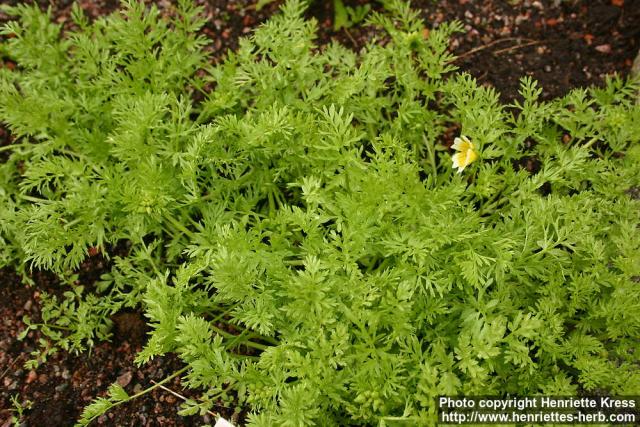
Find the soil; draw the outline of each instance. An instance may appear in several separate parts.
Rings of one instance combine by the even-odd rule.
[[[548,1],[514,0],[487,0],[480,2],[468,0],[413,0],[412,5],[421,12],[427,29],[457,18],[464,26],[465,32],[454,37],[451,46],[461,70],[469,72],[482,84],[496,87],[505,103],[517,98],[520,77],[529,75],[541,83],[546,99],[562,96],[575,87],[601,85],[605,76],[615,73],[626,76],[640,47],[640,0]],[[22,426],[71,426],[91,399],[103,395],[110,384],[118,380],[130,394],[148,387],[181,368],[181,362],[172,356],[157,358],[140,368],[134,364],[135,353],[143,346],[147,330],[142,314],[138,312],[119,313],[114,319],[113,341],[98,344],[91,351],[76,355],[60,351],[35,370],[24,369],[23,365],[38,345],[40,334],[32,330],[22,342],[16,336],[26,327],[21,319],[25,314],[37,320],[40,312],[39,297],[42,292],[60,293],[61,288],[54,275],[36,271],[30,275],[37,285],[28,287],[12,269],[0,269],[0,427],[10,426],[13,412],[12,396],[24,405],[31,402],[21,418]],[[226,50],[237,47],[238,38],[248,33],[275,12],[282,1],[275,1],[259,11],[254,10],[255,1],[200,0],[209,21],[202,32],[212,40],[208,47],[216,61],[223,60]],[[144,426],[201,425],[215,421],[212,415],[185,417],[177,415],[182,398],[162,389],[157,390],[119,407],[96,421],[93,425]],[[355,49],[361,48],[373,35],[372,29],[356,26],[334,32],[332,2],[315,0],[307,13],[319,21],[319,40],[322,45],[333,39]],[[101,255],[93,255],[82,265],[80,280],[87,286],[110,267]],[[69,22],[72,0],[53,1],[39,0],[40,7],[51,6],[53,19],[62,23]],[[112,12],[119,6],[115,0],[81,1],[81,6],[93,18]],[[196,392],[184,389],[177,378],[166,387],[184,397],[198,396]],[[213,411],[238,422],[232,408],[218,407]],[[6,129],[0,127],[0,145],[10,144],[13,138]],[[164,11],[170,11],[172,2],[160,0],[155,3]],[[365,4],[366,0],[344,2],[348,5]],[[7,58],[3,58],[3,66],[15,67]],[[7,16],[0,13],[0,22],[6,22]],[[16,0],[9,0],[3,4],[23,3]]]

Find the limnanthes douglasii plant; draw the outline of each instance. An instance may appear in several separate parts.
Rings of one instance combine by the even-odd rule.
[[[576,89],[563,98],[544,102],[536,82],[524,77],[519,100],[503,106],[494,90],[455,70],[446,40],[462,27],[455,23],[433,28],[425,39],[424,24],[404,2],[390,2],[384,15],[373,13],[368,22],[386,30],[385,44],[374,40],[357,54],[335,43],[320,49],[313,41],[317,23],[303,18],[304,2],[288,0],[279,14],[260,27],[219,65],[212,66],[198,29],[204,24],[197,8],[183,0],[165,18],[154,8],[126,0],[122,12],[90,23],[77,7],[67,32],[34,7],[20,6],[6,9],[17,19],[4,27],[3,54],[17,62],[15,70],[0,69],[0,118],[11,130],[15,144],[0,148],[6,159],[0,166],[0,231],[2,264],[52,270],[69,284],[62,297],[44,296],[42,322],[28,324],[50,337],[42,356],[58,348],[77,352],[110,335],[109,316],[123,309],[140,309],[146,314],[152,332],[137,360],[141,364],[160,354],[175,353],[184,361],[183,384],[201,390],[201,398],[184,403],[184,415],[205,411],[220,400],[249,409],[249,426],[433,425],[438,395],[521,395],[640,394],[640,237],[640,203],[629,196],[640,184],[640,110],[634,97],[639,84],[612,76],[601,89]],[[95,247],[106,254],[121,242],[130,242],[129,254],[113,257],[112,270],[96,284],[73,284],[73,273]],[[116,384],[83,412],[81,425],[133,397]]]

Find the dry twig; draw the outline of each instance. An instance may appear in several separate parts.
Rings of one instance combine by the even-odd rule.
[[[503,49],[493,52],[494,54],[498,54],[512,50],[532,45],[544,43],[550,40],[538,40],[524,39],[520,37],[508,37],[506,38],[498,39],[484,45],[479,46],[461,54],[456,57],[456,61],[462,58],[467,57],[476,53],[492,47],[497,44],[506,42],[511,41],[519,41],[517,42],[527,41],[527,43],[514,45],[508,48]]]
[[[159,384],[153,380],[150,381],[155,385],[157,385],[162,389],[181,399],[186,402],[188,399],[184,396],[176,392],[161,384]],[[208,410],[207,413],[210,415],[215,417],[220,415]]]

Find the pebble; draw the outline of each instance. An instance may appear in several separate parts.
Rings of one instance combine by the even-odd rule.
[[[546,20],[546,23],[547,25],[552,27],[557,25],[560,22],[562,22],[558,19],[554,18],[550,18]]]
[[[530,14],[528,13],[524,14],[519,14],[515,19],[515,25],[518,26],[523,22],[528,21],[530,18]]]
[[[37,377],[37,373],[33,370],[31,370],[28,374],[26,379],[26,383],[29,384],[36,380],[38,376]]]
[[[67,383],[63,383],[55,387],[55,391],[59,393],[63,392],[65,390],[69,387],[69,384]]]
[[[552,71],[552,67],[549,65],[545,65],[544,68],[545,72],[550,72]]]
[[[5,377],[3,381],[4,388],[5,387],[9,389],[12,383],[12,379],[8,377]],[[14,384],[16,382],[14,381],[13,381]]]
[[[132,378],[133,375],[131,371],[127,371],[119,376],[117,379],[117,383],[123,387],[125,387],[131,382]]]
[[[611,52],[612,50],[611,45],[609,44],[602,44],[604,45],[599,45],[594,48],[599,52],[607,54]]]

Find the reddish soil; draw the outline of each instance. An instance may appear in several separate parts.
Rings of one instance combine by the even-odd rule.
[[[605,75],[613,73],[627,74],[640,47],[640,0],[549,1],[511,0],[489,0],[478,2],[467,0],[413,0],[413,6],[420,10],[428,29],[442,22],[458,18],[467,30],[452,40],[452,49],[459,57],[457,65],[474,76],[483,84],[494,86],[506,102],[516,99],[520,76],[531,75],[541,83],[545,98],[562,96],[575,87],[601,84]],[[70,426],[91,399],[104,394],[109,384],[117,380],[132,394],[164,378],[181,367],[180,361],[171,356],[156,359],[147,365],[138,368],[133,362],[136,353],[144,344],[146,327],[141,313],[122,313],[114,317],[114,340],[96,346],[89,352],[74,356],[61,351],[33,372],[22,367],[37,346],[39,334],[32,331],[23,342],[15,338],[25,326],[21,320],[24,314],[39,319],[39,292],[60,293],[60,286],[51,274],[33,273],[36,287],[27,287],[11,269],[1,269],[0,275],[0,427],[11,426],[12,395],[21,403],[31,402],[31,407],[25,411],[21,421],[26,426]],[[249,32],[276,11],[280,0],[256,13],[253,1],[200,0],[210,20],[203,32],[212,40],[209,48],[219,61],[228,48],[236,48],[238,38]],[[98,420],[96,425],[148,426],[197,425],[213,421],[211,416],[178,417],[180,398],[158,388],[153,392],[120,407]],[[371,29],[355,27],[337,32],[332,31],[332,2],[315,0],[308,13],[320,22],[320,42],[325,43],[334,38],[353,48],[360,48],[372,35]],[[108,263],[98,255],[88,260],[82,267],[81,281],[88,285],[108,268]],[[82,6],[93,18],[112,11],[118,6],[115,0],[81,1]],[[68,21],[71,0],[51,1],[53,17],[60,22]],[[177,379],[167,386],[179,394],[190,397],[198,393],[183,389]],[[11,135],[0,127],[0,145],[11,143]],[[232,408],[213,408],[228,418],[232,417]],[[155,1],[163,10],[170,7],[171,1]],[[348,6],[366,1],[344,1]],[[45,0],[38,0],[44,8],[50,3]],[[17,0],[4,0],[5,4],[16,4]],[[0,13],[0,23],[8,18]],[[4,59],[5,66],[15,65]]]

